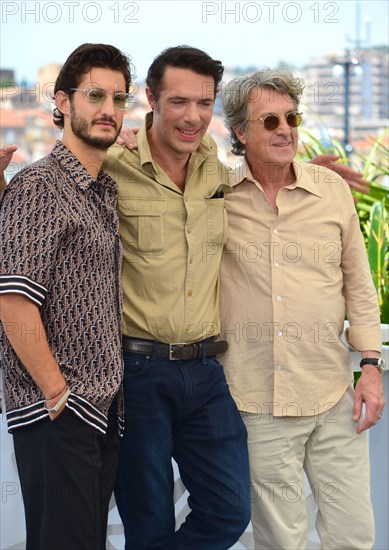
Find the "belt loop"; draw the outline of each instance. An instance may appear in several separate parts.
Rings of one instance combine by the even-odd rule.
[[[156,365],[158,354],[158,341],[153,341],[153,348],[152,352],[150,365],[154,367]]]
[[[207,364],[206,345],[206,343],[204,342],[200,342],[202,343],[199,343],[201,355],[202,363],[205,367]]]

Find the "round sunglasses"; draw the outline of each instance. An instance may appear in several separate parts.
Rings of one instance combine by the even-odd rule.
[[[276,114],[267,114],[262,116],[257,119],[250,119],[247,121],[254,122],[263,123],[265,128],[270,131],[276,130],[279,127],[281,118],[284,117],[289,127],[296,128],[301,124],[302,120],[302,115],[303,113],[295,111],[291,111],[283,115],[280,116]]]
[[[110,94],[105,90],[101,88],[86,88],[80,89],[76,88],[72,88],[68,91],[74,92],[79,91],[83,93],[85,99],[90,103],[97,106],[102,105],[105,101],[108,95],[112,95],[115,108],[122,110],[126,110],[130,105],[132,96],[128,93],[122,92],[117,92]]]

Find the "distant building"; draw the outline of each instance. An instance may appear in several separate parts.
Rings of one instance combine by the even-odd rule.
[[[355,64],[350,64],[349,101],[350,143],[354,140],[364,138],[368,134],[376,136],[388,126],[389,106],[388,107],[389,55],[388,48],[379,48],[363,49],[353,53]],[[350,60],[351,54],[339,53],[330,53],[313,61],[300,73],[305,81],[304,104],[304,119],[307,128],[327,127],[330,135],[341,141],[344,139],[345,89],[345,62]]]
[[[35,89],[40,102],[42,107],[46,110],[52,110],[53,106],[53,101],[52,99],[55,82],[62,66],[62,64],[52,63],[39,69],[37,76],[37,80],[35,84]]]
[[[25,82],[17,83],[15,82],[13,70],[0,71],[0,83],[1,107],[8,109],[24,109],[28,110],[32,109],[41,108],[46,111],[51,112],[53,108],[53,102],[52,98],[53,94],[54,84],[62,65],[60,64],[51,64],[39,69],[35,82],[27,84]]]
[[[362,50],[360,54],[362,72],[363,76],[361,84],[362,108],[362,118],[369,119],[384,119],[388,120],[389,112],[389,57],[388,48],[384,48],[379,50]]]
[[[32,109],[25,108],[21,109],[0,108],[0,144],[15,143],[18,147],[18,151],[21,157],[29,163],[38,159],[47,154],[60,134],[59,129],[52,123],[52,115],[36,107]]]

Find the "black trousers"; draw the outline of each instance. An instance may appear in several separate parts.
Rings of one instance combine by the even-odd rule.
[[[116,407],[111,407],[107,434],[105,435],[90,426],[66,407],[62,414],[53,422],[47,419],[19,429],[14,432],[14,445],[25,510],[27,537],[26,550],[105,550],[108,508],[115,481],[118,460],[119,444],[116,415]]]

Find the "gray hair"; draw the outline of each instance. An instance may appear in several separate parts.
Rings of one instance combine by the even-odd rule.
[[[248,117],[248,104],[250,96],[253,90],[258,89],[266,89],[287,94],[292,100],[297,110],[304,87],[303,80],[294,77],[290,71],[284,70],[275,70],[267,68],[258,72],[234,79],[228,83],[224,90],[222,99],[225,125],[229,131],[232,148],[232,152],[237,155],[244,155],[245,151],[245,147],[239,140],[233,128],[237,126],[241,132],[245,131],[247,127]]]

